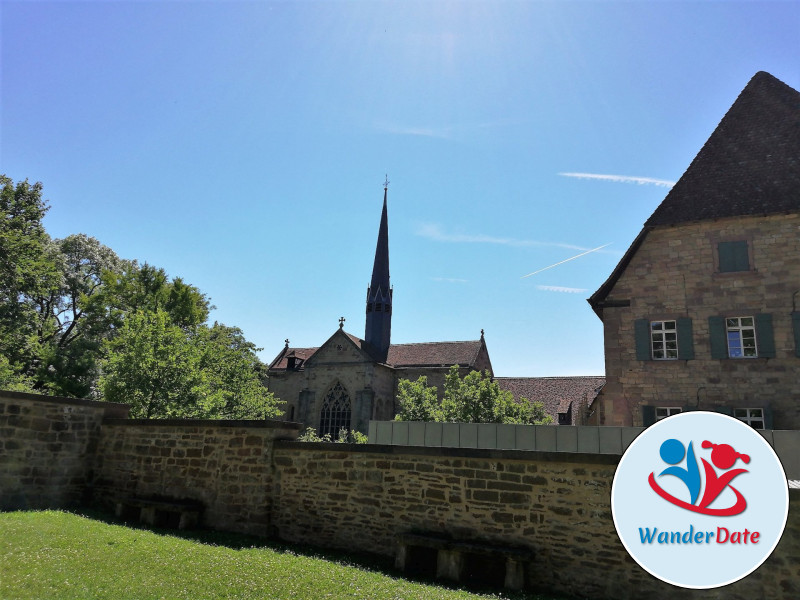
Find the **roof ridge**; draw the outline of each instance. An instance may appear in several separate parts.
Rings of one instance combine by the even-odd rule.
[[[423,342],[417,342],[403,343],[399,344],[393,343],[391,345],[392,347],[401,346],[423,345],[444,344],[470,343],[476,343],[480,342],[480,339],[476,340],[463,340],[445,341]]]

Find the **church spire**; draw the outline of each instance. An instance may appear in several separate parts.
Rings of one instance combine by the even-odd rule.
[[[392,300],[392,290],[390,286],[389,267],[388,224],[387,210],[388,176],[384,184],[384,198],[373,267],[371,282],[367,292],[366,315],[365,340],[376,353],[379,360],[385,361],[387,356],[390,343]]]

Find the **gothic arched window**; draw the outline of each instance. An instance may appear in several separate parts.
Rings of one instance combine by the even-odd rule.
[[[341,427],[350,430],[351,410],[351,404],[349,395],[344,387],[338,381],[327,393],[324,399],[321,411],[320,420],[319,435],[322,436],[329,434],[333,440],[337,440]]]

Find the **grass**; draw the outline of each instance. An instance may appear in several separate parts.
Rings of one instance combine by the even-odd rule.
[[[392,599],[429,599],[456,600],[512,598],[534,600],[556,600],[545,596],[479,593],[398,578],[380,563],[354,564],[345,556],[327,553],[323,556],[298,548],[269,543],[259,538],[207,532],[176,533],[133,528],[67,512],[44,511],[0,513],[0,598],[5,599],[201,599],[224,598],[257,599],[332,599],[359,598],[367,600]]]

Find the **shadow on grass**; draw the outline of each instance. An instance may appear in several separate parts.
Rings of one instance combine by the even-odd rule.
[[[117,525],[209,545],[225,547],[234,550],[265,549],[280,553],[325,560],[344,566],[352,567],[397,579],[401,579],[453,590],[464,590],[477,593],[491,594],[498,598],[513,600],[570,600],[566,597],[536,594],[531,592],[516,592],[481,586],[464,586],[438,579],[413,575],[395,569],[393,558],[362,552],[348,552],[308,545],[286,543],[275,539],[245,534],[225,532],[202,528],[181,530],[152,527],[137,521],[124,520],[106,512],[94,509],[81,508],[70,510],[73,514],[111,525]]]

